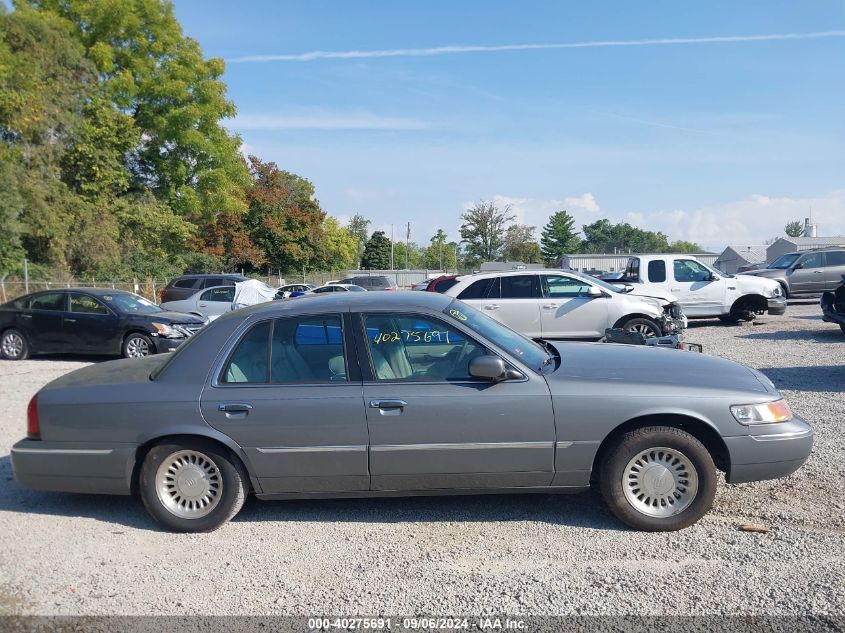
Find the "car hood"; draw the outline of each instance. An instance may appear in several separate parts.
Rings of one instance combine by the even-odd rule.
[[[655,299],[663,303],[677,303],[678,299],[676,296],[668,292],[646,286],[642,284],[632,284],[635,288],[628,295],[650,298]]]
[[[732,278],[737,284],[738,290],[744,293],[758,293],[768,297],[767,291],[779,289],[781,285],[774,278],[784,277],[785,270],[773,269],[762,269],[755,271],[750,271],[738,274]]]
[[[752,392],[761,395],[778,393],[770,381],[759,372],[734,362],[704,354],[646,346],[603,343],[553,343],[561,358],[560,367],[546,375],[553,393],[556,383],[578,380],[587,380],[605,384],[609,393],[617,391],[625,385],[635,385],[640,396],[644,390],[655,396],[661,395],[660,387],[684,388],[694,395],[713,390]]]

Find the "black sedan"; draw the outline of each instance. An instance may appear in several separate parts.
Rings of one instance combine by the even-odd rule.
[[[0,306],[0,356],[9,360],[22,360],[35,353],[118,354],[126,357],[141,357],[172,350],[204,326],[206,320],[192,315],[165,311],[148,300],[126,291],[97,288],[73,288],[42,291],[23,296]]]

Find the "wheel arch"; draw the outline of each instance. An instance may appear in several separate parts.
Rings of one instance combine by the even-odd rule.
[[[173,429],[145,440],[136,450],[127,468],[131,493],[136,495],[139,491],[139,482],[141,466],[150,450],[157,445],[165,443],[187,443],[198,440],[211,442],[224,449],[228,450],[239,462],[249,477],[250,485],[250,491],[261,492],[260,486],[254,475],[248,460],[241,447],[224,434],[215,432],[211,429],[205,430],[192,428],[190,429]]]
[[[626,433],[633,430],[650,426],[663,426],[676,428],[688,432],[701,442],[709,452],[717,468],[725,473],[730,471],[730,457],[728,449],[717,429],[709,423],[691,415],[680,413],[658,413],[638,416],[625,421],[613,429],[602,441],[594,457],[592,465],[592,478],[597,478],[600,471],[600,466],[609,448],[617,438]]]
[[[624,315],[615,322],[613,327],[618,328],[622,327],[625,323],[633,319],[637,319],[637,318],[649,320],[659,327],[660,327],[660,323],[658,321],[659,317],[654,316],[642,313],[632,313]]]
[[[755,312],[765,312],[768,308],[768,300],[762,295],[755,293],[750,293],[742,296],[736,299],[731,306],[730,311],[731,314],[738,308],[743,305],[750,304],[750,309]]]

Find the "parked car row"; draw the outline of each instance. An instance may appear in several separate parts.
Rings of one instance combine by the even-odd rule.
[[[829,247],[825,248],[784,254],[764,267],[742,273],[743,276],[754,276],[771,280],[779,284],[786,298],[794,298],[818,295],[825,292],[832,292],[836,289],[845,273],[845,247]]]

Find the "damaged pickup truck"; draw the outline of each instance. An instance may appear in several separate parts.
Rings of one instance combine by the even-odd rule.
[[[828,292],[824,293],[820,301],[823,314],[823,321],[838,324],[845,334],[845,275],[842,276],[843,283],[833,292]]]

